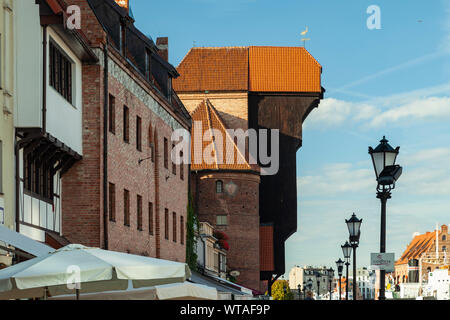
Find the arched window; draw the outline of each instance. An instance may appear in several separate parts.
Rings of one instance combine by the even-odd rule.
[[[219,181],[216,181],[216,193],[223,193],[223,182],[221,180],[217,180]]]
[[[442,237],[442,241],[446,241],[446,235],[443,235]]]

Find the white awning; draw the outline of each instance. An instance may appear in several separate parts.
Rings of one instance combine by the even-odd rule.
[[[32,255],[36,257],[56,251],[51,247],[41,243],[21,234],[11,230],[5,227],[0,225],[0,241],[6,244],[14,247]]]

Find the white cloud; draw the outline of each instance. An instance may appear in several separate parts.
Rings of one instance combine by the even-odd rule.
[[[333,127],[341,125],[354,124],[363,126],[380,127],[386,124],[392,125],[399,124],[415,120],[434,120],[441,121],[444,119],[450,119],[450,97],[416,97],[422,90],[409,97],[404,93],[390,97],[378,98],[379,104],[372,101],[360,103],[341,100],[333,98],[327,98],[322,101],[318,109],[312,111],[305,122],[305,128],[324,128]],[[446,88],[450,90],[450,84],[446,84],[438,87],[440,91]],[[382,105],[383,107],[376,107]]]
[[[370,164],[368,163],[367,169],[358,168],[349,163],[337,163],[327,165],[320,169],[321,174],[317,175],[302,176],[297,178],[298,189],[302,198],[310,196],[328,196],[335,195],[346,192],[351,192],[365,190],[372,190],[374,186],[374,174],[372,169],[370,169]]]
[[[319,108],[315,110],[310,114],[305,122],[305,126],[320,126],[324,125],[329,126],[333,126],[340,125],[349,120],[358,121],[367,120],[379,113],[379,111],[372,105],[364,103],[357,103],[330,98],[326,98],[320,103]]]
[[[371,125],[377,127],[387,122],[397,122],[401,120],[428,119],[435,119],[442,120],[443,117],[447,118],[450,117],[450,98],[446,97],[429,97],[431,98],[419,99],[400,106],[393,107],[375,116],[371,122]]]

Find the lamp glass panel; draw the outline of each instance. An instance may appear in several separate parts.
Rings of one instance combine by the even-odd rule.
[[[375,168],[377,178],[378,178],[380,174],[384,169],[384,152],[378,152],[376,153],[372,153],[373,160]]]
[[[385,153],[386,155],[385,166],[391,166],[395,164],[396,156],[397,158],[397,153],[391,152],[387,152]]]

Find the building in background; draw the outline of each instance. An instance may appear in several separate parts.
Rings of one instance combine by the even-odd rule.
[[[336,286],[336,280],[331,272],[328,272],[330,268],[324,267],[318,267],[306,266],[302,267],[296,266],[291,269],[289,273],[289,288],[293,291],[298,290],[298,286],[301,285],[302,292],[306,287],[306,291],[312,291],[319,295],[325,295],[330,293],[334,291]],[[307,285],[311,283],[311,288]],[[330,288],[330,280],[331,282],[331,291]]]
[[[78,5],[82,9],[81,30],[86,36],[99,62],[83,69],[83,159],[72,168],[63,179],[63,235],[71,242],[170,260],[184,262],[186,251],[186,220],[188,197],[188,166],[172,163],[171,152],[172,148],[171,135],[175,129],[190,130],[190,117],[172,88],[172,79],[178,76],[176,69],[165,60],[167,48],[158,48],[155,43],[136,28],[128,6],[121,7],[113,0],[66,0],[68,4]]]
[[[357,285],[361,294],[363,300],[374,300],[375,298],[375,286],[376,276],[375,271],[370,269],[371,268],[362,267],[364,268],[358,268],[357,271],[356,277]]]
[[[53,243],[62,237],[62,191],[63,177],[71,167],[83,158],[82,127],[83,112],[85,108],[82,93],[82,81],[84,64],[98,63],[97,58],[89,47],[87,41],[78,30],[69,30],[66,26],[65,16],[66,4],[62,1],[39,0],[41,1],[15,1],[14,21],[16,44],[16,81],[14,118],[16,145],[15,188],[16,197],[15,209],[16,231],[42,242]],[[82,198],[81,194],[72,194],[71,197]]]
[[[403,253],[399,260],[396,261],[394,279],[396,284],[403,283],[424,283],[428,281],[428,274],[434,270],[449,266],[450,262],[450,257],[448,253],[450,246],[450,242],[448,230],[448,225],[441,225],[440,231],[437,227],[435,231],[422,234],[415,234],[411,242]]]
[[[200,229],[198,233],[196,250],[198,257],[198,268],[201,273],[205,275],[227,279],[227,247],[228,249],[227,235],[224,233],[214,229],[212,225],[206,222],[200,222]]]
[[[302,47],[233,47],[201,48],[195,47],[188,52],[177,69],[181,76],[174,81],[174,87],[189,112],[195,117],[196,110],[206,110],[211,117],[202,119],[213,122],[208,127],[216,126],[231,129],[254,130],[268,129],[269,137],[272,129],[279,129],[279,142],[267,140],[268,150],[279,150],[279,167],[274,168],[273,175],[268,175],[269,164],[249,149],[247,142],[241,153],[246,161],[238,168],[205,167],[197,171],[193,168],[192,184],[199,182],[197,187],[193,187],[196,193],[196,209],[201,220],[209,222],[216,228],[225,228],[230,238],[230,250],[228,260],[230,269],[237,268],[240,273],[237,281],[247,286],[264,291],[280,276],[285,273],[285,242],[297,229],[296,153],[302,144],[302,123],[323,97],[324,90],[321,86],[322,66]],[[256,165],[249,159],[258,159]]]

